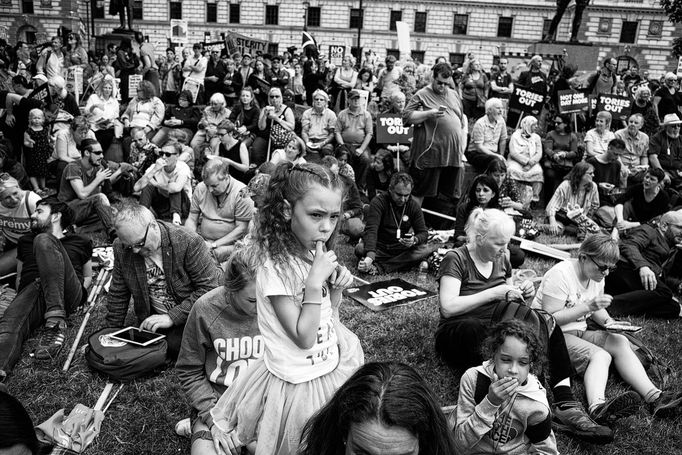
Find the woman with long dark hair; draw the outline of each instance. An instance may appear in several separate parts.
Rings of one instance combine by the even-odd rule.
[[[553,194],[559,184],[568,173],[576,162],[581,158],[577,148],[578,144],[578,139],[576,134],[571,131],[570,118],[567,114],[557,114],[554,118],[554,129],[547,134],[543,143],[545,158],[543,163],[545,180],[545,190],[546,194]]]
[[[599,207],[599,197],[597,184],[593,181],[594,171],[593,166],[583,161],[576,164],[566,177],[564,181],[560,184],[546,207],[546,213],[549,221],[548,232],[555,235],[561,233],[565,230],[566,225],[575,226],[575,224],[567,215],[568,211],[576,208],[580,208],[585,216],[591,217]]]
[[[456,453],[451,429],[432,392],[422,377],[410,366],[393,362],[375,362],[363,365],[341,386],[328,403],[309,420],[304,429],[298,455],[340,455],[350,453],[397,453],[415,455],[448,455]]]

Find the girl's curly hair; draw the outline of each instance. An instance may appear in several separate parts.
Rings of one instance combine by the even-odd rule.
[[[484,357],[491,359],[505,341],[507,337],[515,337],[526,344],[530,360],[530,372],[538,376],[544,375],[545,367],[545,348],[540,340],[538,336],[528,324],[520,320],[514,319],[500,322],[492,327],[487,338],[484,342],[481,351]]]
[[[258,257],[262,260],[269,255],[276,266],[284,268],[290,263],[291,257],[300,255],[300,246],[291,229],[291,217],[285,215],[293,211],[297,202],[304,197],[314,184],[333,190],[344,192],[344,186],[338,176],[326,168],[317,164],[308,163],[295,165],[290,162],[283,162],[278,165],[271,178],[265,195],[263,207],[259,209],[256,219],[256,239],[255,244],[260,251]],[[328,250],[332,249],[339,227],[338,222],[336,227],[326,244]]]

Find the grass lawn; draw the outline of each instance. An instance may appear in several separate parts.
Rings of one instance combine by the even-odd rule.
[[[189,408],[174,371],[170,369],[156,377],[127,384],[109,410],[102,426],[102,432],[86,453],[93,454],[160,454],[189,453],[189,439],[177,437],[173,428],[177,421],[189,415]],[[401,361],[415,367],[433,388],[442,405],[456,404],[459,377],[434,357],[433,337],[439,318],[436,298],[415,305],[400,307],[380,313],[374,313],[362,306],[346,299],[341,309],[342,320],[361,340],[367,361]],[[7,383],[9,390],[23,402],[36,423],[44,421],[60,408],[67,408],[67,412],[77,403],[93,406],[107,381],[90,371],[80,351],[69,372],[63,373],[61,369],[81,320],[80,315],[71,318],[66,347],[54,362],[36,362],[29,356],[36,344],[37,336],[27,342],[21,359]],[[557,434],[560,452],[564,454],[682,454],[682,420],[653,420],[644,408],[637,415],[619,421],[614,428],[616,435],[615,443],[604,446],[584,444]],[[640,334],[650,347],[671,365],[675,371],[679,370],[682,347],[682,329],[680,323],[632,318],[632,322],[645,328]],[[83,341],[101,325],[105,312],[101,301],[90,319]],[[342,241],[337,250],[342,262],[355,271],[355,261],[352,248]],[[525,266],[541,274],[552,266],[554,262],[535,257],[527,257]],[[611,378],[607,396],[625,390],[622,382],[616,378]],[[544,237],[544,243],[572,243],[568,238]],[[405,280],[416,283],[416,272],[403,274]],[[580,382],[576,380],[576,394],[584,401]],[[426,286],[436,291],[436,283],[431,275]],[[670,386],[679,392],[675,374]],[[380,280],[388,277],[379,275],[370,280]],[[133,315],[129,312],[129,322],[134,323]]]

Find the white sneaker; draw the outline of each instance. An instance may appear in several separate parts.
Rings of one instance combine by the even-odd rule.
[[[177,422],[175,426],[175,431],[178,436],[185,437],[191,437],[191,423],[190,418],[186,418]]]

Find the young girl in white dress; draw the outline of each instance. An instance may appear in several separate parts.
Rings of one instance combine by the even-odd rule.
[[[259,209],[254,240],[249,246],[260,260],[256,281],[258,325],[265,342],[264,356],[236,381],[220,399],[211,412],[214,422],[211,431],[217,453],[238,454],[242,447],[260,455],[297,453],[304,424],[365,361],[358,338],[338,321],[338,311],[343,289],[352,283],[352,274],[339,264],[335,253],[331,250],[342,211],[343,185],[336,175],[316,164],[295,165],[287,162],[279,165],[270,181],[263,206]]]

